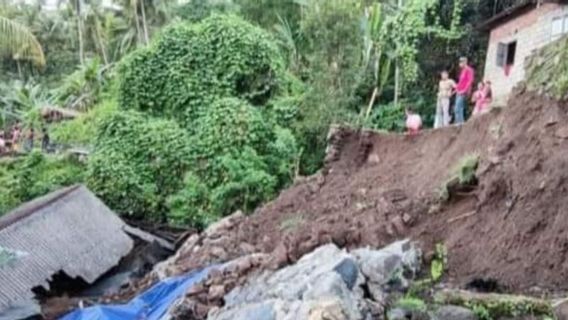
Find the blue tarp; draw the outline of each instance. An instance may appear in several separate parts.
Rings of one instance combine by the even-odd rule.
[[[128,304],[120,305],[99,305],[73,311],[59,320],[161,320],[167,312],[169,308],[176,300],[184,295],[191,286],[204,279],[207,275],[211,267],[182,276],[164,280],[156,284],[142,294],[132,299]]]

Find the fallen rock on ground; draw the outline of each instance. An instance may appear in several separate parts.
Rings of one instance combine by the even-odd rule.
[[[406,275],[412,277],[419,270],[420,252],[410,241],[400,241],[380,250],[363,249],[349,253],[331,244],[323,246],[306,255],[295,264],[275,272],[267,272],[254,278],[250,278],[244,286],[238,287],[226,295],[224,300],[225,304],[222,308],[210,313],[207,319],[214,320],[231,319],[235,320],[256,319],[287,320],[299,319],[318,320],[359,320],[372,319],[382,311],[380,307],[389,293],[398,290],[397,279],[407,283]],[[365,291],[371,280],[374,293],[370,300]]]

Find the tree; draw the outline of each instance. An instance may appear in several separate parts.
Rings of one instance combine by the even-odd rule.
[[[42,47],[34,35],[24,26],[10,19],[0,16],[0,52],[4,52],[9,54],[14,58],[18,60],[23,59],[29,59],[39,66],[45,66],[45,59]]]

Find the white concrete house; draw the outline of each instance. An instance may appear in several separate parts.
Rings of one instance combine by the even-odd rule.
[[[505,10],[485,23],[484,27],[490,31],[490,35],[484,73],[484,79],[492,82],[494,105],[504,105],[507,101],[509,95],[515,85],[524,79],[524,60],[537,49],[559,38],[568,33],[568,0],[519,0],[516,4]]]

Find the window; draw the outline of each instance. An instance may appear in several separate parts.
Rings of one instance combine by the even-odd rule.
[[[514,65],[515,61],[517,43],[518,42],[514,41],[509,43],[499,43],[497,50],[497,66],[501,67],[505,67]]]
[[[516,52],[517,42],[516,41],[509,43],[507,46],[506,65],[510,66],[513,65],[514,65]]]
[[[553,41],[558,39],[567,33],[568,33],[568,15],[563,16],[559,17],[553,19],[552,21],[551,38]]]

